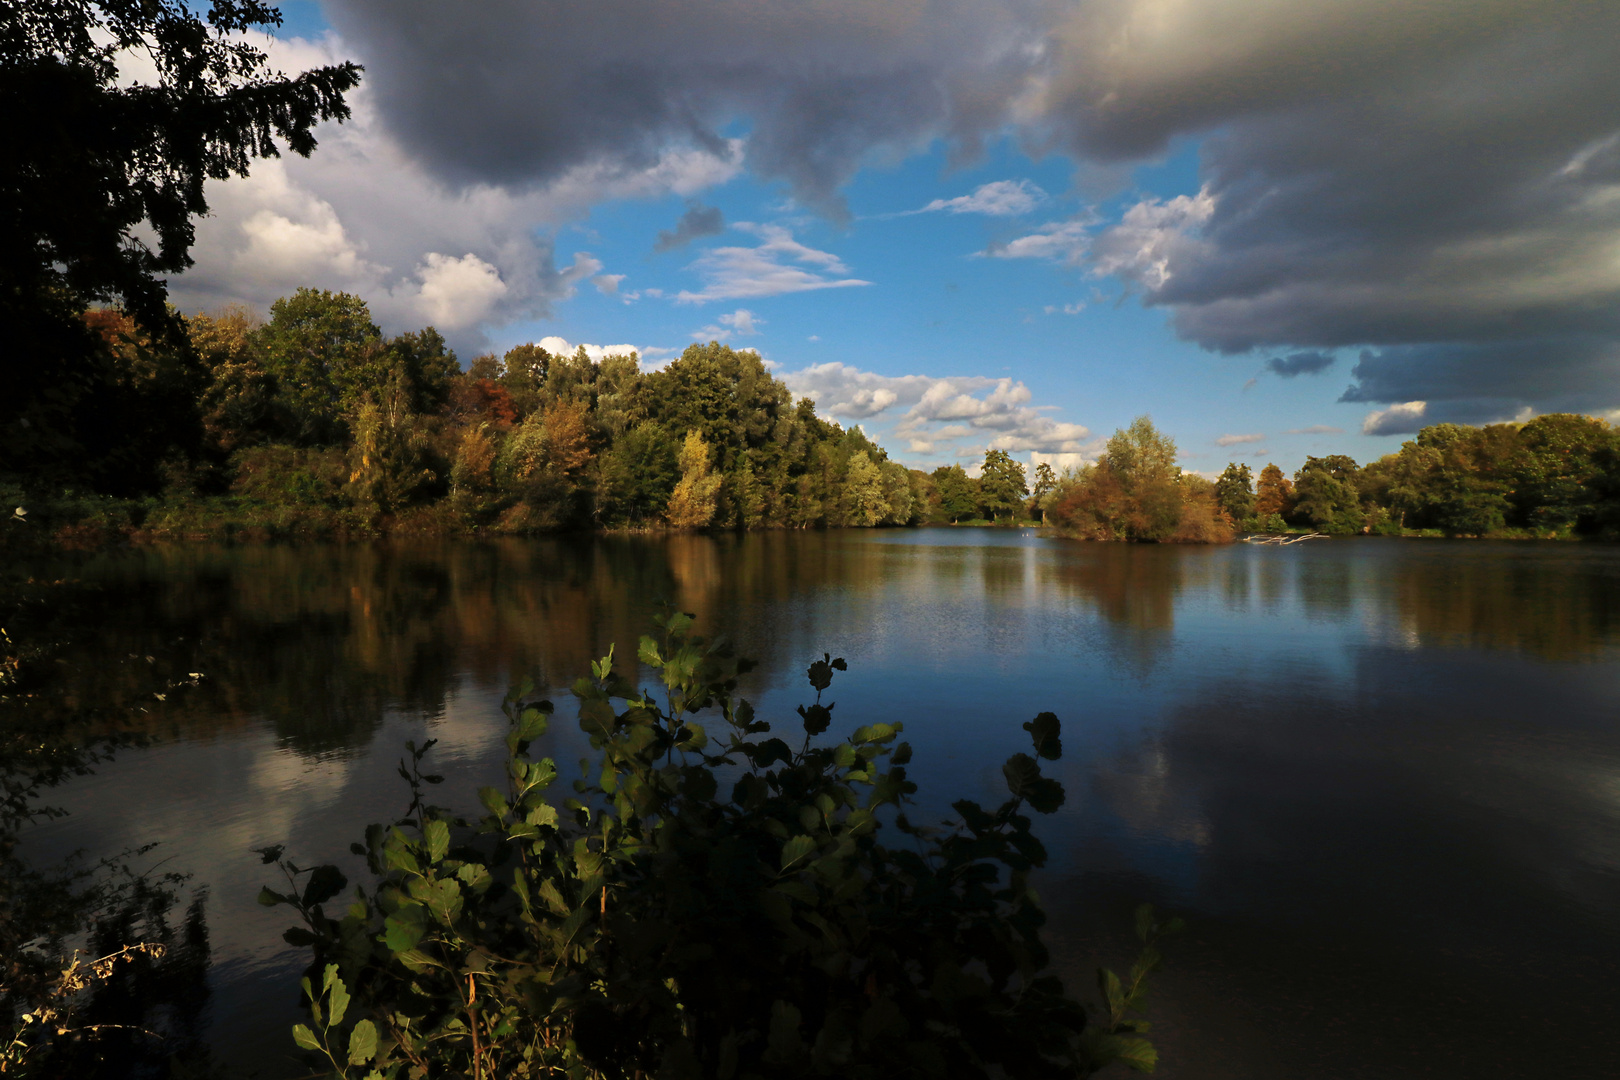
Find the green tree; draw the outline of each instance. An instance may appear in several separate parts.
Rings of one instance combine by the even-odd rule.
[[[260,331],[266,366],[275,379],[293,421],[295,440],[303,444],[324,445],[343,440],[343,414],[357,408],[366,391],[384,385],[391,366],[378,328],[365,301],[356,295],[306,288],[272,303],[270,320]]]
[[[1518,433],[1523,448],[1512,467],[1512,497],[1523,523],[1536,530],[1567,531],[1590,525],[1597,496],[1594,485],[1600,474],[1599,458],[1616,437],[1604,420],[1572,414],[1547,414],[1531,420]]]
[[[1029,508],[1031,515],[1039,514],[1041,522],[1045,521],[1047,506],[1058,485],[1058,479],[1050,464],[1046,462],[1039,462],[1035,471],[1035,481],[1032,487]]]
[[[652,521],[662,514],[680,477],[676,448],[660,425],[644,420],[625,432],[602,457],[603,478],[600,486],[604,519],[609,521],[636,523]]]
[[[1230,463],[1215,483],[1214,496],[1219,506],[1238,524],[1254,515],[1256,501],[1250,468],[1245,464]]]
[[[1024,498],[1029,494],[1023,465],[1013,460],[1004,450],[990,450],[986,452],[979,480],[979,498],[987,516],[993,519],[1006,515],[1015,515],[1022,507]]]
[[[931,475],[939,498],[940,511],[945,519],[953,523],[975,514],[979,505],[979,495],[976,481],[968,475],[959,464],[936,468]]]
[[[10,354],[31,360],[8,366],[7,393],[0,397],[0,460],[26,476],[65,478],[81,476],[96,459],[92,442],[110,433],[99,399],[130,395],[113,385],[128,378],[80,316],[95,303],[117,303],[154,347],[194,364],[180,319],[166,307],[165,278],[189,267],[194,218],[206,213],[205,181],[246,174],[253,158],[277,155],[281,144],[306,157],[315,148],[314,128],[321,121],[348,117],[343,95],[357,84],[361,70],[352,64],[321,68],[290,78],[273,71],[249,30],[281,23],[276,8],[253,0],[218,0],[203,10],[176,0],[43,1],[0,5],[0,190],[0,314]],[[121,78],[120,56],[128,51],[150,59],[155,78],[137,81]]]
[[[870,527],[879,523],[889,512],[882,470],[863,449],[849,458],[843,486],[846,523],[853,526]]]
[[[1330,534],[1344,535],[1362,532],[1366,524],[1366,514],[1362,504],[1359,482],[1361,470],[1354,460],[1344,455],[1330,455],[1324,458],[1308,457],[1294,479],[1294,491],[1296,496],[1295,517],[1315,529]]]

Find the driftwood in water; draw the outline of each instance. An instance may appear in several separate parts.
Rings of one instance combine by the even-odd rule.
[[[1313,533],[1290,537],[1285,535],[1259,535],[1244,537],[1245,542],[1253,544],[1264,544],[1284,546],[1312,539],[1324,539],[1328,538],[1327,534],[1313,532]]]

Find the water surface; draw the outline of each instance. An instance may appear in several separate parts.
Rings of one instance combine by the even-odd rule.
[[[206,888],[214,955],[212,1036],[224,1059],[245,1071],[284,1076],[299,957],[278,940],[287,918],[253,903],[267,872],[250,849],[283,841],[303,861],[339,860],[367,822],[397,814],[404,802],[394,767],[403,739],[433,737],[447,800],[472,810],[474,788],[499,776],[504,692],[526,674],[560,689],[615,643],[629,657],[659,600],[667,598],[762,662],[743,689],[767,718],[791,718],[808,660],[830,651],[851,661],[833,689],[838,727],[900,718],[914,744],[921,802],[941,812],[954,797],[999,798],[999,762],[1023,746],[1022,721],[1050,709],[1064,721],[1066,806],[1041,826],[1054,860],[1041,881],[1060,964],[1087,998],[1098,959],[1121,962],[1129,908],[1140,897],[1190,917],[1153,998],[1166,1078],[1615,1076],[1620,1067],[1620,549],[1595,546],[1358,539],[1272,547],[1179,548],[1072,543],[1009,530],[935,529],[685,537],[274,547],[156,547],[82,557],[37,569],[94,586],[71,668],[87,701],[129,661],[204,673],[200,688],[151,705],[141,721],[154,740],[59,793],[73,816],[38,832],[30,848],[39,857],[158,841],[165,863]],[[550,748],[567,773],[585,748],[563,697]]]

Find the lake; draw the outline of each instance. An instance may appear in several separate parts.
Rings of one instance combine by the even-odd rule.
[[[137,724],[151,740],[53,794],[72,816],[34,831],[28,849],[37,859],[159,842],[147,862],[187,872],[205,899],[214,957],[210,1036],[222,1059],[248,1075],[287,1076],[301,955],[280,943],[288,914],[255,905],[258,887],[274,881],[251,849],[283,841],[296,861],[343,861],[366,823],[398,815],[406,800],[394,767],[405,739],[436,738],[443,800],[473,812],[475,787],[500,775],[503,694],[526,674],[554,688],[559,713],[548,748],[569,778],[585,748],[564,688],[614,642],[626,658],[664,598],[761,661],[742,689],[767,719],[793,722],[807,663],[827,651],[850,661],[832,688],[836,729],[903,719],[922,808],[942,815],[952,798],[1000,799],[1000,762],[1027,743],[1019,724],[1047,709],[1062,718],[1067,804],[1037,827],[1053,856],[1040,881],[1056,957],[1070,985],[1091,1000],[1097,962],[1127,963],[1129,910],[1141,898],[1188,918],[1190,931],[1168,943],[1150,1014],[1168,1078],[1620,1076],[1620,548],[1593,545],[1356,539],[1200,548],[1081,544],[1013,530],[935,528],[746,535],[414,542],[298,547],[151,547],[61,558],[30,569],[88,586],[69,658],[73,694],[90,701],[140,667],[203,675],[199,687],[149,701]]]

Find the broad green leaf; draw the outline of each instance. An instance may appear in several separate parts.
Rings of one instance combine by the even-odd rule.
[[[479,788],[478,795],[481,802],[491,815],[502,819],[508,811],[508,806],[505,798],[499,790],[491,785]]]
[[[394,954],[415,948],[425,934],[427,913],[422,905],[408,902],[402,905],[384,921],[384,943]]]
[[[350,1002],[350,996],[342,979],[335,977],[336,968],[335,964],[328,969],[333,972],[328,998],[330,1014],[328,1025],[334,1027],[341,1024]]]
[[[789,839],[782,849],[780,866],[783,871],[802,861],[815,852],[817,846],[816,842],[812,837],[805,835],[797,835]]]
[[[300,1023],[293,1026],[293,1036],[297,1045],[305,1050],[316,1051],[320,1050],[320,1045],[315,1036],[308,1026]]]
[[[424,830],[424,836],[428,850],[428,857],[430,864],[436,864],[444,859],[448,851],[450,836],[449,826],[447,822],[441,819],[435,819],[428,822]]]
[[[547,803],[541,803],[533,808],[526,817],[526,822],[531,825],[539,827],[545,826],[555,828],[559,820],[556,808]]]
[[[348,1047],[348,1064],[353,1065],[361,1065],[372,1059],[376,1054],[378,1038],[376,1029],[371,1019],[362,1019],[355,1026],[350,1035]]]
[[[260,905],[271,907],[290,902],[288,897],[273,891],[266,887],[262,887],[257,898]]]

